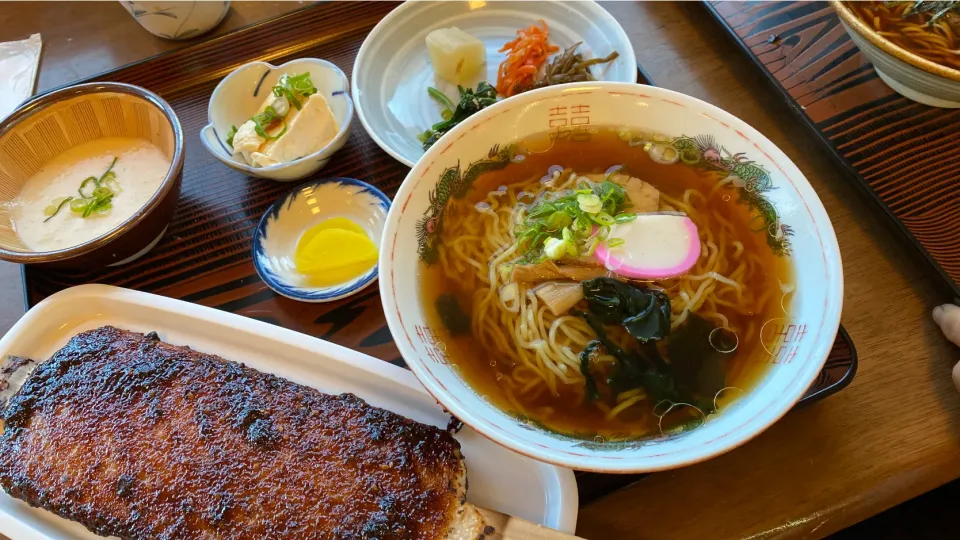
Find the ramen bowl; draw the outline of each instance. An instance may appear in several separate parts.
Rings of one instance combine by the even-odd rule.
[[[843,293],[841,259],[835,235],[822,203],[797,167],[769,140],[737,117],[702,101],[665,89],[625,83],[599,82],[552,87],[524,93],[479,112],[443,137],[411,170],[397,193],[387,219],[380,251],[380,289],[386,320],[403,357],[427,390],[457,418],[492,440],[531,458],[570,468],[611,473],[629,473],[662,470],[702,461],[744,444],[778,420],[797,402],[822,369],[838,329]],[[513,144],[534,137],[543,142],[536,153],[550,153],[554,144],[568,155],[605,133],[603,126],[615,127],[623,145],[642,153],[669,146],[681,150],[672,167],[691,166],[714,184],[709,190],[738,206],[752,223],[758,245],[767,246],[790,272],[791,282],[773,286],[776,308],[754,336],[759,354],[749,360],[764,366],[755,382],[695,427],[637,437],[605,437],[553,429],[469,384],[445,329],[434,324],[436,305],[425,293],[432,266],[448,261],[455,251],[435,252],[441,231],[470,240],[450,223],[451,207],[486,175],[539,161],[532,147]],[[487,356],[492,366],[505,359],[494,351]],[[557,169],[564,167],[565,155],[558,155]],[[487,347],[490,340],[477,340],[477,348]],[[596,163],[599,171],[616,164]],[[549,169],[540,182],[551,182]],[[491,208],[477,204],[476,210],[486,212]]]
[[[106,82],[76,85],[40,95],[26,102],[0,124],[0,218],[0,259],[23,264],[39,264],[61,268],[90,268],[128,263],[145,254],[161,240],[171,220],[179,198],[184,158],[184,141],[180,123],[172,108],[156,94],[134,85]],[[143,193],[143,204],[125,208],[129,216],[102,234],[57,248],[40,251],[27,245],[14,226],[15,202],[28,180],[48,165],[82,146],[118,138],[151,144],[163,156],[164,166],[157,169],[156,184]],[[76,195],[77,186],[83,181],[83,176],[68,180],[69,186],[57,195]],[[36,210],[36,216],[43,216],[41,208]]]
[[[960,108],[960,71],[945,66],[925,58],[895,44],[881,35],[873,28],[861,20],[844,2],[832,0],[831,3],[838,15],[844,28],[854,42],[873,65],[879,77],[889,86],[898,93],[909,99],[931,106],[945,108]]]

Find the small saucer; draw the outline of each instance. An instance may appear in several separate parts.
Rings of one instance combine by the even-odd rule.
[[[253,238],[253,263],[261,279],[278,294],[297,301],[316,303],[335,301],[351,295],[365,288],[378,278],[377,264],[367,273],[342,284],[329,287],[310,286],[305,277],[298,273],[294,261],[294,254],[300,237],[309,228],[331,218],[340,217],[348,218],[362,227],[379,251],[385,220],[392,201],[378,189],[364,182],[348,178],[330,178],[304,184],[280,198],[271,206],[260,221]]]

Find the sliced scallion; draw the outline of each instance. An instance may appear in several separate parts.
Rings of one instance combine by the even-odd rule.
[[[606,246],[609,248],[614,248],[623,245],[625,242],[625,240],[621,238],[609,238],[606,242]]]
[[[93,196],[93,191],[97,188],[98,184],[98,178],[94,177],[88,177],[83,181],[78,189],[78,192],[81,198],[88,198]],[[85,189],[90,186],[86,192]]]
[[[66,197],[61,197],[54,200],[52,204],[47,206],[44,211],[45,218],[44,222],[48,221],[58,214],[63,207],[75,199],[71,196]]]
[[[45,223],[58,214],[63,207],[68,204],[71,211],[80,214],[85,218],[95,212],[104,213],[112,209],[112,198],[122,190],[113,169],[119,158],[114,157],[108,169],[99,177],[87,177],[81,183],[77,191],[80,197],[76,198],[72,196],[58,198],[44,209]]]

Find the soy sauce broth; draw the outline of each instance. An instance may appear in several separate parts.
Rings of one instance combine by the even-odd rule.
[[[503,390],[503,379],[511,376],[511,367],[469,332],[456,336],[449,332],[436,307],[438,297],[454,298],[470,317],[474,290],[465,287],[462,280],[448,279],[438,264],[428,265],[421,262],[418,273],[423,311],[428,314],[427,323],[442,343],[447,358],[469,386],[492,405],[550,430],[571,436],[599,441],[653,437],[700,422],[701,414],[681,406],[659,420],[666,405],[654,411],[654,403],[640,402],[609,420],[603,410],[583,399],[582,393],[560,385],[558,395],[545,392],[532,400],[519,393],[512,403]],[[517,144],[525,159],[500,170],[481,175],[463,200],[453,199],[446,212],[474,212],[474,205],[500,186],[514,187],[543,176],[552,164],[572,169],[579,174],[602,173],[613,165],[623,165],[625,170],[675,199],[682,199],[685,190],[694,189],[706,195],[726,174],[716,170],[679,163],[668,165],[656,163],[642,146],[632,146],[621,140],[614,128],[600,128],[586,143],[567,140],[550,141],[547,135],[534,137]],[[733,328],[755,328],[750,340],[740,338],[736,351],[722,356],[725,385],[733,388],[721,393],[716,401],[719,411],[752,389],[773,363],[759,336],[763,328],[764,342],[769,344],[772,325],[766,323],[786,318],[791,295],[782,293],[782,287],[793,283],[788,257],[777,256],[768,245],[764,231],[752,230],[758,221],[757,211],[739,201],[736,189],[728,186],[709,199],[704,211],[721,217],[732,225],[736,239],[742,242],[744,251],[757,257],[764,271],[755,274],[743,286],[755,291],[762,291],[766,299],[762,306],[742,306],[747,312],[742,314],[730,309],[722,311]]]

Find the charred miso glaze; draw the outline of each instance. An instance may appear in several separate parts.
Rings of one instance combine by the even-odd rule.
[[[4,412],[5,429],[0,439],[0,484],[11,495],[83,524],[97,534],[127,538],[262,538],[425,539],[442,538],[461,502],[463,466],[458,444],[447,432],[368,405],[352,394],[332,396],[221,358],[161,342],[155,335],[146,336],[109,327],[78,334],[50,360],[37,367]]]

